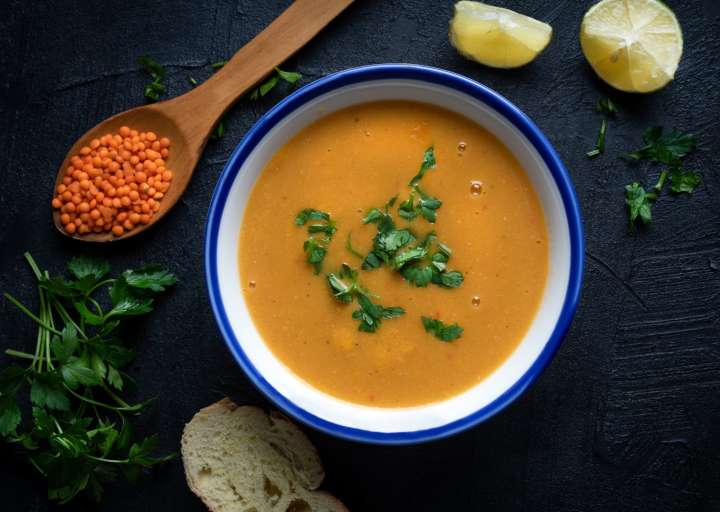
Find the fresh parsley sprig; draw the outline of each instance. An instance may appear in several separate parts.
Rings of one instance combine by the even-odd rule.
[[[368,290],[361,286],[358,280],[358,272],[344,262],[337,273],[327,274],[328,285],[336,300],[348,304],[356,300],[360,307],[351,314],[353,319],[359,320],[358,330],[370,333],[377,331],[383,320],[395,318],[401,316],[406,312],[400,307],[392,307],[386,308],[379,304],[373,303],[371,299],[372,295]]]
[[[303,226],[309,222],[315,222],[307,225],[307,230],[310,236],[304,243],[303,248],[306,254],[307,262],[314,266],[315,274],[319,274],[322,269],[322,264],[327,253],[328,247],[337,229],[331,218],[329,213],[310,208],[305,208],[298,213],[295,219],[296,226]]]
[[[141,56],[138,60],[139,65],[149,74],[152,79],[152,81],[145,86],[144,93],[145,97],[154,102],[159,100],[160,96],[166,92],[167,88],[162,82],[166,75],[166,69],[149,56]]]
[[[47,271],[42,272],[28,252],[24,255],[38,281],[39,311],[36,315],[7,292],[4,296],[39,326],[34,353],[8,348],[7,355],[29,362],[29,366],[11,365],[0,372],[0,435],[8,442],[19,445],[32,465],[48,479],[48,497],[65,504],[82,491],[99,501],[103,493],[103,486],[121,472],[130,480],[136,479],[142,470],[168,460],[174,456],[152,456],[158,439],[155,435],[134,443],[129,416],[138,414],[149,402],[130,404],[119,395],[129,377],[121,370],[135,358],[134,351],[117,336],[122,321],[131,316],[142,315],[151,311],[155,296],[176,283],[175,276],[155,266],[126,271],[116,278],[107,277],[111,269],[106,261],[82,257],[72,259],[67,266],[73,277],[51,277]],[[28,392],[33,414],[24,422],[19,404],[22,391]],[[101,291],[108,292],[104,299]]]
[[[440,320],[425,316],[421,316],[421,320],[426,331],[433,334],[437,338],[442,341],[448,342],[459,338],[464,330],[463,328],[456,323],[449,325],[444,323]]]

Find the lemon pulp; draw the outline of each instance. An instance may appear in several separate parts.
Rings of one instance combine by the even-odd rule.
[[[680,26],[673,12],[665,5],[657,0],[603,0],[588,10],[581,25],[580,41],[584,55],[599,77],[615,88],[629,92],[651,92],[661,88],[673,79],[682,54],[683,40]]]
[[[499,68],[512,68],[524,65],[535,59],[539,53],[543,51],[551,39],[552,29],[549,25],[532,18],[507,9],[472,1],[463,0],[455,4],[455,14],[450,23],[450,41],[461,54],[482,64]]]

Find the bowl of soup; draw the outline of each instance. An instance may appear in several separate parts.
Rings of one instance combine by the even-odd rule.
[[[529,386],[553,357],[570,325],[578,300],[582,277],[583,237],[579,208],[570,177],[550,143],[533,122],[508,100],[478,82],[448,71],[416,65],[373,65],[335,73],[301,88],[267,112],[245,136],[225,166],[213,196],[206,230],[205,263],[210,299],[219,328],[233,356],[249,378],[274,404],[291,416],[321,431],[347,439],[382,444],[408,444],[442,438],[472,426],[501,411]]]

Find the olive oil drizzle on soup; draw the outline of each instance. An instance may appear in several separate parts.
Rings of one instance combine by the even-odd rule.
[[[395,101],[363,104],[334,113],[305,128],[277,152],[262,172],[251,193],[241,228],[239,262],[244,296],[254,322],[266,344],[291,371],[317,389],[347,401],[381,407],[413,406],[446,399],[476,385],[507,359],[521,341],[537,311],[546,282],[549,253],[547,231],[541,206],[526,174],[508,149],[486,130],[462,116],[426,104]],[[408,180],[417,173],[425,150],[432,145],[438,164],[423,176],[421,189],[443,202],[434,225],[419,217],[409,223],[397,216],[397,205],[391,210],[398,228],[410,227],[420,238],[432,229],[453,251],[449,266],[464,273],[464,281],[459,288],[414,287],[386,266],[370,271],[359,270],[359,279],[383,306],[401,306],[406,314],[384,321],[375,333],[360,332],[351,315],[358,304],[344,304],[334,299],[325,276],[345,262],[359,269],[362,262],[344,247],[350,231],[354,248],[364,255],[370,251],[377,226],[361,222],[369,208],[380,207],[397,194],[400,202],[409,195]],[[329,212],[338,229],[328,247],[321,274],[315,275],[302,248],[308,231],[294,222],[296,214],[306,207]],[[444,342],[424,330],[421,316],[435,317],[447,324],[458,323],[464,330],[460,338]]]

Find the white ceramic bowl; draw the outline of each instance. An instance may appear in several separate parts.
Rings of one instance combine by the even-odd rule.
[[[509,404],[530,385],[552,358],[568,329],[577,304],[582,278],[583,236],[579,209],[569,176],[551,145],[532,121],[506,99],[479,83],[448,71],[413,65],[375,65],[342,71],[303,87],[271,109],[246,135],[228,161],[215,190],[209,213],[205,244],[206,273],[211,302],[218,324],[231,352],[253,383],[285,412],[303,422],[327,433],[349,439],[386,444],[401,444],[421,442],[453,434],[488,418]],[[549,231],[549,275],[540,307],[525,337],[509,358],[487,378],[467,391],[441,402],[406,408],[382,408],[359,405],[343,401],[318,390],[296,376],[276,358],[261,338],[248,312],[242,292],[238,266],[239,234],[244,212],[253,184],[269,159],[293,136],[309,124],[330,113],[358,103],[392,99],[412,100],[432,104],[464,115],[491,132],[511,150],[529,176],[540,199]]]

